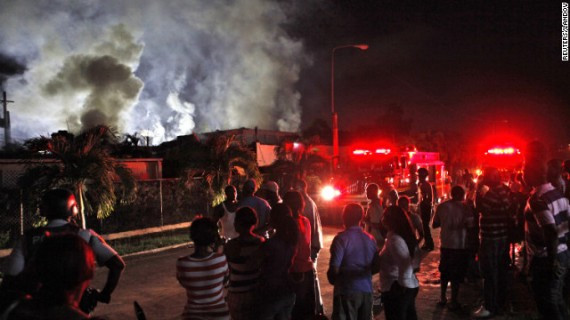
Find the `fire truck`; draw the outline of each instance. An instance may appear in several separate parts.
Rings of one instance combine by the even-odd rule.
[[[487,167],[494,167],[498,169],[501,175],[501,179],[506,182],[510,180],[511,174],[515,174],[521,171],[524,163],[524,158],[519,148],[515,144],[507,143],[505,144],[496,144],[488,147],[486,151],[482,152],[479,162],[479,167],[476,171],[477,175],[481,174],[483,169]]]
[[[400,193],[406,191],[417,177],[416,171],[420,168],[425,168],[429,171],[428,180],[435,186],[434,190],[440,199],[446,198],[449,191],[446,184],[447,178],[444,162],[440,160],[439,153],[418,151],[413,147],[398,149],[382,146],[375,148],[353,148],[346,160],[337,171],[331,184],[324,187],[321,192],[321,197],[324,201],[347,202],[365,202],[365,186],[370,183],[377,183],[383,189],[388,186],[395,188]]]

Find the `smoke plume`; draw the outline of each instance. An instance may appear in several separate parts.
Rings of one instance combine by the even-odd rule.
[[[287,21],[287,16],[277,2],[264,0],[171,0],[158,2],[153,0],[83,1],[54,1],[6,0],[0,13],[0,57],[16,57],[18,61],[26,61],[26,69],[10,73],[5,85],[11,99],[16,101],[12,108],[13,136],[22,139],[66,128],[73,130],[104,123],[114,126],[123,132],[143,132],[153,136],[154,144],[193,132],[242,127],[254,127],[292,131],[298,130],[301,117],[299,102],[300,96],[294,87],[303,64],[309,62],[299,41],[289,37],[282,27]]]
[[[25,66],[14,59],[4,55],[0,52],[0,90],[2,90],[4,82],[10,77],[16,75],[22,74],[25,70]]]

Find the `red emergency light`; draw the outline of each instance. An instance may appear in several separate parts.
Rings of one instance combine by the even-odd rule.
[[[386,155],[390,153],[391,151],[390,149],[382,148],[378,149],[376,149],[375,153],[378,154],[382,154]]]
[[[383,148],[377,148],[379,149],[375,149],[374,153],[371,151],[367,149],[356,149],[352,151],[353,155],[362,156],[367,156],[375,154],[382,155],[387,155],[391,153],[391,149]]]
[[[373,153],[368,150],[364,149],[357,149],[353,151],[353,154],[356,155],[370,155]]]
[[[513,147],[509,147],[503,148],[499,147],[495,147],[495,148],[488,149],[488,151],[484,154],[501,155],[511,155],[520,154],[520,150]]]

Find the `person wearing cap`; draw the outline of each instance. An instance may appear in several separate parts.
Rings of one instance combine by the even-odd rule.
[[[238,203],[238,209],[242,207],[249,207],[253,209],[256,213],[258,217],[258,222],[254,232],[258,234],[263,236],[266,232],[268,228],[269,223],[269,219],[271,208],[270,204],[265,200],[255,195],[255,191],[257,190],[257,184],[255,180],[249,178],[244,184],[242,190],[242,199]]]
[[[278,184],[274,181],[265,181],[261,186],[259,190],[256,194],[256,196],[260,197],[268,202],[272,208],[277,204],[282,202],[282,200],[279,195],[279,188]]]
[[[82,229],[73,222],[78,213],[78,209],[75,197],[71,191],[64,189],[54,189],[48,191],[43,195],[40,206],[40,214],[49,220],[46,226],[32,229],[25,231],[23,237],[18,240],[6,261],[3,270],[5,277],[2,285],[3,289],[12,293],[12,297],[18,298],[18,294],[29,294],[25,281],[29,280],[26,273],[29,263],[41,248],[40,244],[48,237],[57,234],[76,234],[88,244],[93,251],[98,265],[108,268],[108,275],[106,283],[101,291],[89,290],[90,294],[84,294],[80,309],[88,313],[93,310],[97,302],[110,303],[111,295],[118,283],[122,272],[125,267],[125,263],[115,250],[108,245],[95,231],[88,229]]]

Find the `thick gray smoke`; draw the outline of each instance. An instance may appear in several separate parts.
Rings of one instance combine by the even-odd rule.
[[[13,136],[21,139],[65,128],[73,130],[103,122],[114,126],[124,132],[141,132],[152,135],[155,143],[193,132],[242,127],[255,127],[293,131],[298,130],[300,123],[299,93],[294,90],[302,64],[308,62],[300,42],[290,38],[281,27],[286,21],[286,16],[276,2],[264,0],[177,0],[155,1],[151,0],[127,1],[53,1],[9,0],[3,2],[0,18],[0,47],[5,55],[27,61],[27,69],[22,75],[10,77],[5,85],[15,103],[12,108]]]
[[[23,64],[10,57],[8,57],[0,53],[0,90],[3,90],[3,84],[9,77],[21,74],[26,70]]]
[[[83,128],[89,128],[101,124],[109,125],[120,130],[124,129],[121,120],[124,115],[129,112],[130,108],[137,100],[144,83],[133,74],[132,69],[126,64],[138,60],[143,47],[134,43],[132,37],[125,29],[123,25],[115,26],[110,37],[113,41],[100,44],[96,51],[98,55],[86,55],[78,54],[67,57],[62,68],[43,88],[44,96],[48,97],[64,95],[68,96],[81,92],[86,94],[79,117],[75,114],[69,115],[68,124],[72,129]]]

